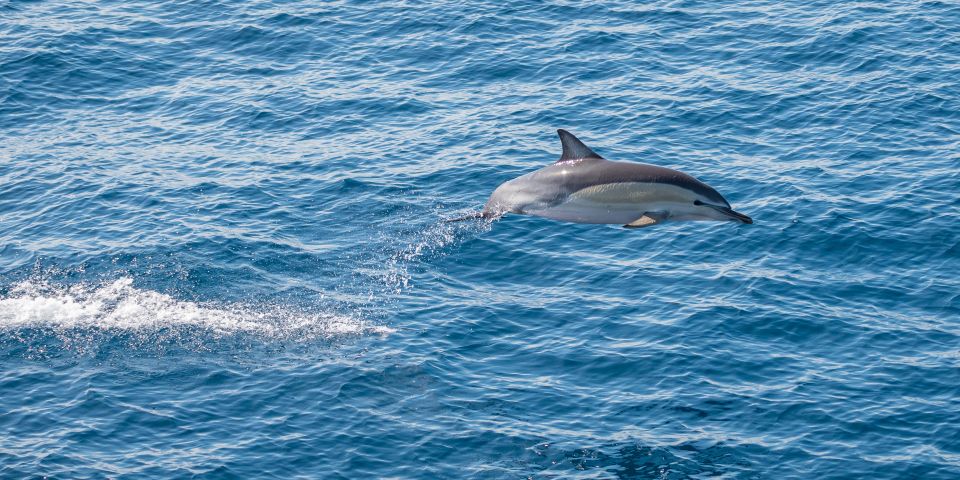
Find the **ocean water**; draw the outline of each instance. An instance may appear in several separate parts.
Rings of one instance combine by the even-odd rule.
[[[940,1],[880,2],[313,2],[272,0],[176,2],[0,1],[0,478],[498,478],[960,479],[960,6]],[[560,152],[556,128],[567,128],[608,159],[650,163],[683,170],[710,184],[757,223],[673,223],[637,230],[509,215],[496,222],[442,222],[480,207],[497,184],[555,161]]]

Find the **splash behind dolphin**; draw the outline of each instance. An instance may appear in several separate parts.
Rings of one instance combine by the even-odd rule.
[[[622,224],[627,228],[641,228],[669,221],[699,220],[732,221],[749,224],[753,220],[748,216],[732,210],[729,203],[713,188],[684,173],[663,167],[636,163],[608,161],[602,158],[569,132],[559,129],[558,133],[562,144],[562,156],[553,164],[504,183],[495,190],[481,212],[458,220],[481,217],[489,219],[496,219],[507,213],[526,214],[579,223],[606,224]]]

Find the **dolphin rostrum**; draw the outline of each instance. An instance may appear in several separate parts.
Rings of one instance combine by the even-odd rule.
[[[478,218],[497,219],[507,213],[526,214],[570,222],[597,224],[621,224],[626,228],[640,228],[671,221],[699,220],[732,221],[748,224],[753,223],[750,217],[733,210],[730,205],[715,189],[684,173],[663,167],[636,163],[608,161],[602,158],[569,132],[560,128],[558,132],[562,145],[562,155],[555,163],[501,184],[491,195],[482,212],[458,219]]]

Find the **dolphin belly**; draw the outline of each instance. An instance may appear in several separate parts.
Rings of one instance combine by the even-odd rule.
[[[687,191],[673,185],[659,183],[626,182],[591,186],[572,193],[563,202],[548,208],[532,210],[525,209],[523,213],[559,220],[580,223],[605,224],[626,224],[632,222],[648,212],[660,212],[665,214],[667,218],[675,216],[679,219],[688,216],[694,209],[694,197]]]
[[[524,211],[528,214],[558,220],[579,223],[604,224],[618,223],[625,224],[637,219],[644,213],[635,206],[626,206],[597,203],[577,199],[573,199],[548,209]]]

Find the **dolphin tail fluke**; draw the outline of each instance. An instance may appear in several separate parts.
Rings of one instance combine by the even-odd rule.
[[[476,219],[483,219],[491,221],[499,220],[506,212],[502,212],[498,213],[491,211],[477,211],[463,216],[450,219],[444,220],[445,223],[450,223]]]
[[[492,218],[484,212],[480,211],[478,212],[474,212],[460,217],[449,219],[444,220],[445,223],[449,223],[458,222],[475,219],[484,218]]]

